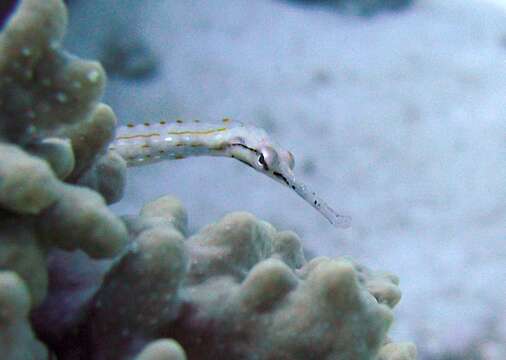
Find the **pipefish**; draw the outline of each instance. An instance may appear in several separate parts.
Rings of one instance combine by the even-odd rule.
[[[218,156],[231,157],[260,172],[291,189],[320,213],[333,225],[340,228],[346,228],[350,226],[351,220],[350,216],[339,214],[333,209],[313,191],[304,184],[296,179],[293,173],[295,162],[292,153],[282,148],[272,141],[265,130],[228,119],[224,119],[218,124],[204,123],[196,120],[189,122],[178,120],[174,122],[161,121],[157,123],[130,124],[118,127],[114,141],[109,145],[109,149],[118,152],[120,156],[124,158],[129,167],[151,164],[169,159],[181,159],[192,156]]]

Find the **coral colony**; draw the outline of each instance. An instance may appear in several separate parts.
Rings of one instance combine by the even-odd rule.
[[[233,213],[195,234],[188,234],[186,211],[176,199],[166,196],[146,204],[137,216],[116,217],[106,206],[121,199],[125,181],[126,161],[108,145],[115,139],[116,120],[113,111],[99,101],[105,85],[105,74],[99,63],[80,59],[66,53],[60,46],[67,20],[65,7],[61,0],[22,0],[0,35],[0,353],[3,360],[36,359],[223,359],[414,359],[416,350],[411,343],[392,343],[386,335],[393,318],[392,309],[401,298],[397,278],[391,274],[371,271],[346,258],[331,259],[322,257],[306,262],[298,235],[289,231],[278,231],[270,224],[244,212]]]

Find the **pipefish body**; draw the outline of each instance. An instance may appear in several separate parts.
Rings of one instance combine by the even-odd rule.
[[[282,148],[269,138],[265,130],[228,119],[223,119],[221,123],[213,124],[196,121],[186,122],[179,120],[172,122],[133,124],[118,127],[115,140],[109,145],[109,149],[115,151],[124,158],[129,167],[149,164],[171,159],[181,159],[192,156],[221,156],[234,158],[290,188],[320,213],[332,224],[337,227],[344,228],[349,227],[351,223],[351,217],[339,214],[304,184],[296,179],[293,172],[295,162],[292,153]]]

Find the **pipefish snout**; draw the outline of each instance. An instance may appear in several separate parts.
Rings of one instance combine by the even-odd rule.
[[[124,126],[118,127],[116,139],[110,144],[109,149],[118,152],[126,161],[128,166],[139,166],[171,159],[181,159],[193,156],[221,156],[234,158],[288,187],[324,216],[333,225],[340,228],[350,227],[351,220],[349,216],[339,214],[306,185],[295,178],[293,171],[295,162],[292,154],[272,141],[265,130],[227,119],[223,119],[221,123],[214,124],[197,121],[186,122],[179,120],[172,122],[163,121],[156,123],[131,124]]]

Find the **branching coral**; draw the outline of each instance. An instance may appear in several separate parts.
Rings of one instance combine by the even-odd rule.
[[[114,134],[115,118],[111,109],[98,101],[105,82],[105,75],[99,64],[78,59],[64,52],[60,46],[66,22],[65,8],[60,0],[23,0],[0,36],[0,353],[3,359],[47,359],[48,350],[60,359],[276,359],[414,359],[413,345],[388,343],[386,333],[392,320],[392,309],[400,299],[397,277],[388,274],[372,272],[348,259],[318,258],[306,263],[298,236],[290,231],[278,231],[271,225],[243,212],[230,214],[191,237],[188,233],[186,212],[176,199],[164,197],[147,204],[138,216],[118,218],[105,205],[121,198],[125,172],[124,160],[105,148]],[[98,261],[114,257],[113,261]]]
[[[126,345],[137,347],[159,338],[173,338],[183,346],[190,359],[373,359],[384,341],[386,332],[392,320],[391,308],[398,302],[400,295],[395,277],[384,273],[373,273],[347,259],[318,258],[306,263],[303,257],[299,240],[293,232],[278,232],[270,225],[246,213],[233,213],[184,241],[182,235],[173,225],[183,213],[170,198],[163,198],[148,206],[151,215],[129,220],[129,229],[135,239],[129,252],[111,269],[93,302],[89,332],[91,341],[90,345],[98,359],[109,359],[122,348],[121,358],[136,350]],[[157,207],[173,211],[153,211]],[[143,339],[140,343],[131,339]]]
[[[48,283],[46,260],[47,253],[54,247],[70,250],[80,249],[93,257],[109,257],[121,250],[128,236],[124,224],[109,211],[102,196],[89,189],[71,184],[76,182],[91,183],[111,201],[120,197],[124,174],[124,164],[113,155],[102,152],[114,132],[116,118],[108,106],[97,103],[104,86],[105,76],[99,64],[78,59],[64,52],[60,46],[66,22],[66,11],[61,1],[53,0],[47,1],[27,0],[21,2],[15,14],[9,21],[0,36],[0,269],[17,273],[16,291],[27,290],[30,295],[27,307],[39,305],[46,296]],[[0,331],[3,344],[1,354],[7,353],[13,359],[31,358],[19,355],[8,331]],[[27,308],[21,312],[19,323],[26,322]],[[13,286],[14,279],[9,278],[6,286]]]
[[[67,249],[82,248],[93,256],[110,256],[118,251],[125,239],[126,234],[123,224],[110,213],[101,197],[88,190],[62,182],[82,182],[103,191],[108,201],[113,201],[121,196],[125,165],[113,154],[103,154],[106,145],[113,135],[116,121],[113,112],[106,105],[97,103],[102,92],[105,80],[104,72],[98,63],[81,60],[66,53],[59,47],[66,23],[66,11],[60,0],[43,1],[29,0],[22,2],[0,36],[0,138],[6,142],[0,143],[0,207],[14,215],[36,215],[30,222],[38,236],[47,244],[55,244]]]
[[[9,271],[0,271],[0,348],[3,359],[45,359],[47,352],[42,344],[38,341],[35,338],[28,321],[28,314],[31,303],[29,291],[21,279],[16,273]]]

